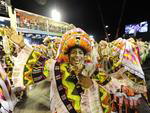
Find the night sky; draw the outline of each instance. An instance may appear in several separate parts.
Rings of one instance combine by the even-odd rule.
[[[105,38],[104,27],[102,26],[107,25],[110,27],[106,30],[111,34],[110,39],[114,39],[119,22],[121,16],[121,22],[119,26],[120,30],[119,31],[119,36],[121,36],[124,32],[124,25],[133,23],[137,23],[143,21],[150,20],[150,15],[149,10],[150,12],[150,7],[148,3],[148,0],[12,0],[12,5],[16,8],[22,9],[28,11],[39,14],[41,15],[50,17],[51,10],[56,7],[61,13],[62,17],[62,21],[73,24],[77,27],[79,27],[86,31],[89,35],[90,34],[94,35],[94,38],[98,41]],[[121,15],[121,11],[122,13],[123,11],[122,16]],[[124,11],[123,9],[124,6]]]

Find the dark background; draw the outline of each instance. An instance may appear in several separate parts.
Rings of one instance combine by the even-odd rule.
[[[124,26],[127,24],[132,24],[137,23],[142,21],[146,21],[150,20],[150,15],[149,10],[150,12],[150,7],[148,1],[149,0],[12,0],[11,2],[13,7],[36,13],[41,15],[50,17],[51,11],[54,8],[58,9],[61,13],[62,17],[62,21],[73,24],[77,27],[79,27],[86,31],[88,34],[92,34],[97,41],[101,40],[106,38],[104,30],[105,32],[104,26],[108,24],[109,28],[105,30],[112,35],[110,35],[110,40],[111,40],[115,39],[116,35],[117,29],[119,29],[118,36],[122,36],[124,33]],[[149,40],[149,38],[148,38],[150,35],[146,34],[143,34],[139,36],[145,40]]]

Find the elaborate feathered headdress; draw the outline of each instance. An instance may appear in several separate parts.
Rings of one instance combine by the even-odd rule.
[[[86,53],[91,52],[92,48],[93,48],[91,44],[93,40],[92,40],[86,32],[79,28],[74,28],[76,29],[73,29],[65,33],[62,37],[62,39],[59,49],[60,50],[58,59],[61,61],[65,61],[68,60],[67,55],[66,55],[70,49],[75,47],[82,48],[84,50],[85,50]]]

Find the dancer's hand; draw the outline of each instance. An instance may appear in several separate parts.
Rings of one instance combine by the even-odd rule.
[[[16,29],[11,28],[7,28],[5,29],[4,30],[4,35],[5,35],[13,42],[22,48],[25,46],[24,39],[22,34],[18,34],[15,30]]]
[[[85,76],[80,75],[79,79],[79,83],[82,87],[87,88],[91,87],[93,84],[92,79],[90,77],[86,76]]]

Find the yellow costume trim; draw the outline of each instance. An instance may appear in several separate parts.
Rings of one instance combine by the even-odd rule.
[[[101,103],[103,110],[104,113],[110,113],[111,111],[111,104],[110,106],[111,103],[110,102],[111,98],[109,93],[106,91],[108,90],[106,90],[102,87],[100,86],[99,89],[99,94]],[[99,72],[99,73],[95,75],[93,79],[94,79],[101,85],[108,79],[108,77],[104,71],[102,70],[100,71]]]
[[[47,78],[50,74],[49,67],[51,59],[50,59],[46,61],[44,67],[44,71],[43,73]]]
[[[66,91],[67,97],[68,98],[72,100],[73,100],[73,105],[75,109],[75,110],[80,111],[81,110],[80,105],[80,100],[81,100],[80,96],[74,95],[72,95],[72,93],[75,87],[75,84],[71,82],[67,81],[66,80],[67,77],[70,76],[71,76],[69,72],[67,71],[66,67],[68,67],[68,64],[64,63],[65,64],[61,64],[60,69],[61,70],[63,75],[62,80],[62,84],[66,87]]]
[[[110,95],[104,88],[100,87],[99,89],[100,95],[100,99],[102,103],[101,106],[102,104],[103,112],[106,113],[110,113],[111,109],[110,105],[111,107],[110,103],[111,105],[110,101],[111,97],[110,99]]]
[[[39,52],[33,51],[28,60],[25,66],[24,71],[24,81],[26,85],[30,85],[34,83],[33,80],[32,75],[31,77],[33,69],[33,65],[37,62],[39,58],[42,54]]]
[[[96,75],[99,82],[101,85],[107,78],[106,73],[102,71],[101,71]]]

